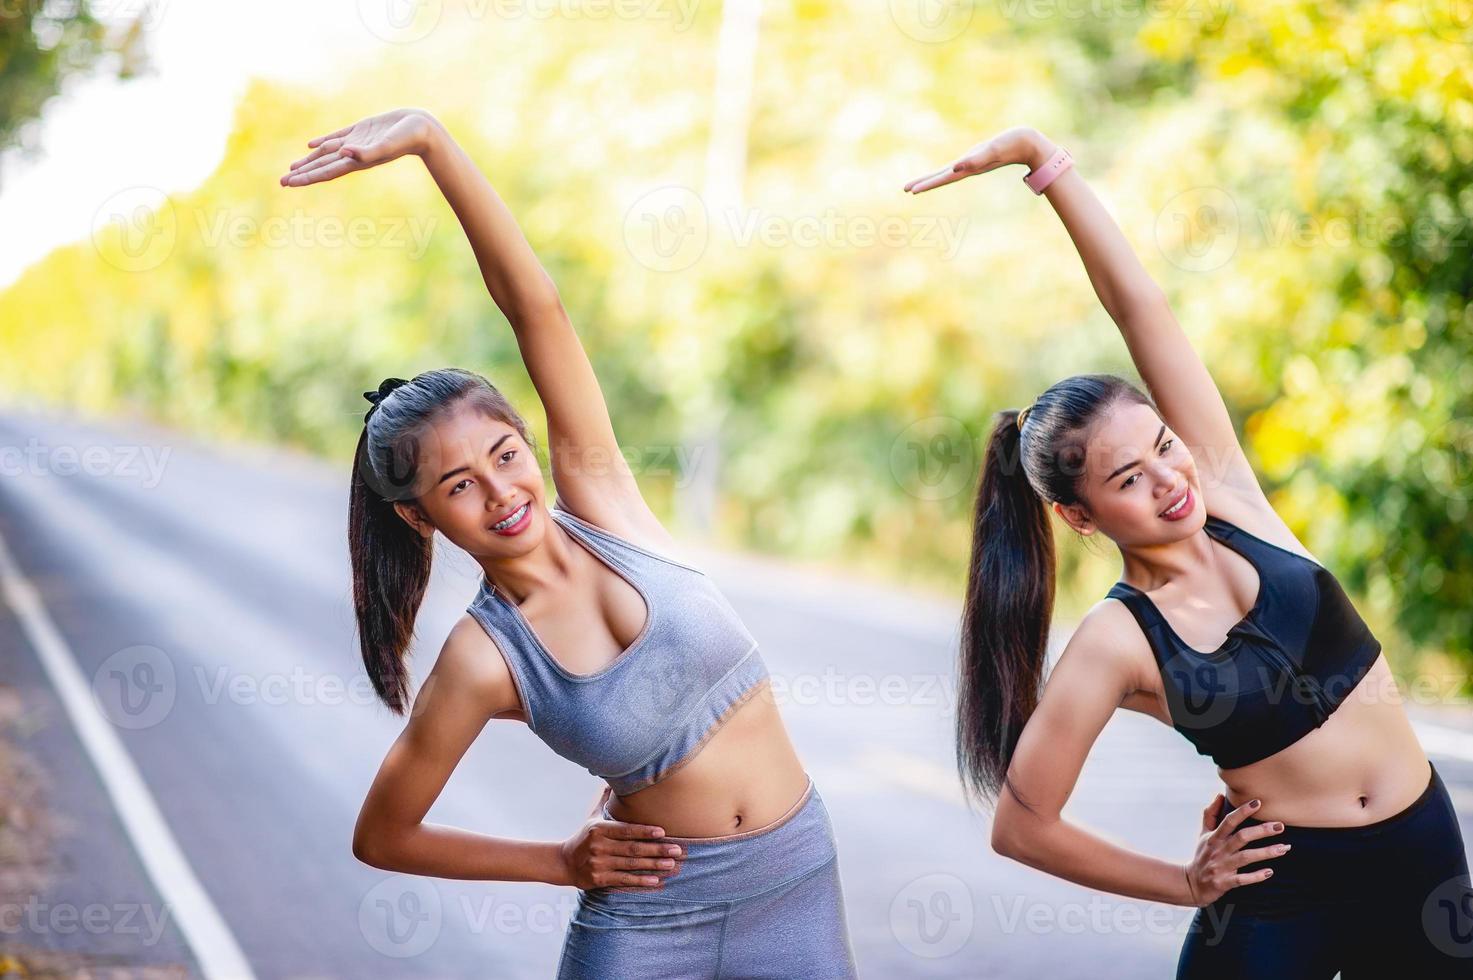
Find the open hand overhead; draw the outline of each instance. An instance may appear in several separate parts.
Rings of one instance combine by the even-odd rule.
[[[393,110],[369,117],[308,142],[313,152],[291,164],[289,172],[280,178],[281,186],[296,187],[333,179],[347,173],[371,168],[405,155],[423,153],[437,123],[430,114],[419,109],[407,108]]]

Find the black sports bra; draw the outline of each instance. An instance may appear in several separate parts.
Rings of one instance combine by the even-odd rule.
[[[1222,769],[1237,768],[1269,757],[1320,726],[1350,693],[1377,659],[1382,647],[1356,611],[1334,576],[1319,563],[1258,538],[1219,517],[1207,516],[1205,531],[1246,558],[1259,574],[1259,593],[1251,610],[1230,629],[1223,644],[1211,652],[1196,651],[1180,639],[1146,593],[1121,581],[1106,594],[1123,602],[1141,626],[1160,668],[1173,726]]]

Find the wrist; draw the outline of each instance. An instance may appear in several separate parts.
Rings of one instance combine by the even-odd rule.
[[[427,158],[437,152],[451,140],[448,131],[438,120],[428,113],[421,113],[426,124],[413,152],[422,158]]]
[[[1059,148],[1055,143],[1039,132],[1035,131],[1031,136],[1028,143],[1025,161],[1031,171],[1036,170],[1049,161]]]
[[[1192,882],[1190,874],[1190,865],[1183,865],[1182,870],[1186,888],[1187,900],[1184,904],[1194,907],[1201,907],[1196,895],[1195,888]]]
[[[574,885],[576,880],[573,872],[571,858],[571,840],[550,843],[551,851],[548,862],[548,870],[544,882],[555,885]]]

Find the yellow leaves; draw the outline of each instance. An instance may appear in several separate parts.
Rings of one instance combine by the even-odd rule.
[[[1287,394],[1301,397],[1308,396],[1317,392],[1321,384],[1319,373],[1312,360],[1303,354],[1299,354],[1290,358],[1284,368],[1284,387]]]
[[[1297,418],[1298,414],[1290,404],[1280,402],[1250,417],[1245,427],[1263,473],[1276,481],[1283,481],[1291,475],[1298,461],[1313,450],[1314,444]]]

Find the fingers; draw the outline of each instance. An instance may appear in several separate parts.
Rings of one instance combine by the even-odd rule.
[[[281,178],[282,185],[295,187],[330,180],[359,168],[361,164],[356,160],[336,154],[330,154],[317,161]]]
[[[352,159],[346,147],[340,147],[313,159],[294,169],[293,173],[299,175],[315,170],[342,159]]]
[[[621,843],[614,846],[613,853],[634,857],[678,857],[683,856],[682,850],[678,845],[672,844],[637,843]]]
[[[329,134],[317,137],[308,142],[309,147],[314,147],[327,140],[338,138],[346,135],[352,128],[352,124],[341,128]]]
[[[614,867],[624,870],[633,871],[665,871],[669,874],[674,874],[678,869],[677,862],[672,858],[617,858]]]
[[[608,837],[629,840],[659,838],[664,836],[663,828],[656,826],[635,824],[618,821],[600,821],[599,826]]]
[[[919,193],[955,182],[971,175],[970,172],[956,171],[951,166],[937,171],[932,174],[912,182],[906,189],[913,193]]]
[[[1278,822],[1269,822],[1243,828],[1232,835],[1229,840],[1237,847],[1241,848],[1251,841],[1282,832],[1285,825]]]
[[[1292,845],[1285,843],[1280,843],[1267,846],[1254,848],[1244,848],[1234,853],[1232,868],[1240,868],[1248,864],[1266,860],[1283,855],[1291,849]]]
[[[1272,876],[1273,872],[1273,868],[1268,868],[1250,873],[1233,875],[1231,879],[1232,887],[1237,887],[1262,882]]]
[[[1251,800],[1246,803],[1230,811],[1223,819],[1214,832],[1214,836],[1218,838],[1225,838],[1235,831],[1238,826],[1258,809],[1259,800]]]
[[[985,173],[1004,165],[1010,161],[994,149],[996,142],[986,142],[975,146],[948,166],[907,184],[904,190],[914,193],[919,193],[957,181],[971,175]]]
[[[977,148],[957,160],[953,166],[954,170],[967,174],[979,174],[989,172],[1003,165],[1005,161],[994,154],[988,146]]]
[[[338,150],[345,141],[341,138],[335,138],[319,144],[316,150],[291,164],[288,170],[295,170],[315,160],[328,153]]]
[[[943,175],[952,171],[950,167],[944,167],[907,182],[904,187],[904,191],[911,191],[916,185]]]
[[[1219,802],[1222,798],[1222,794],[1218,792],[1203,810],[1202,829],[1205,832],[1210,832],[1217,826],[1217,812],[1219,808]]]

